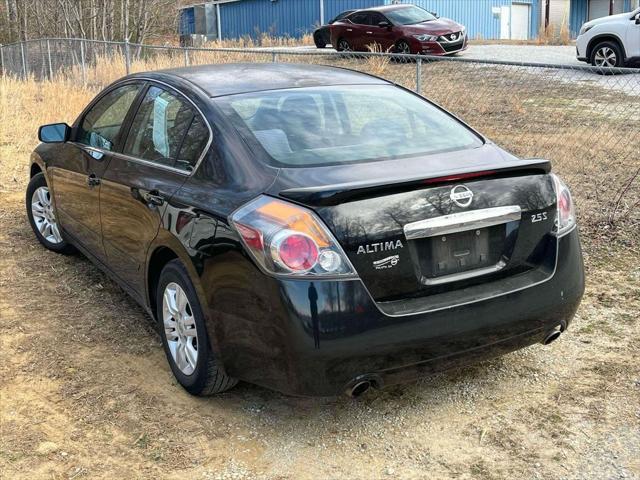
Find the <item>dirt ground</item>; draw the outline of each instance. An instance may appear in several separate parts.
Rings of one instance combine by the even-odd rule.
[[[225,394],[206,399],[190,397],[174,382],[150,319],[122,291],[82,256],[63,257],[44,250],[35,240],[25,218],[22,192],[0,194],[0,272],[1,407],[0,470],[2,478],[167,478],[180,477],[212,479],[423,478],[640,478],[640,330],[637,316],[640,309],[640,268],[630,269],[623,252],[591,262],[587,294],[572,328],[549,348],[538,345],[477,366],[426,378],[418,383],[372,393],[357,400],[292,398],[244,384]]]
[[[623,228],[590,221],[590,207],[600,199],[586,186],[595,182],[574,163],[559,161],[558,168],[569,174],[580,211],[587,272],[587,293],[570,330],[549,347],[537,345],[479,365],[428,377],[419,382],[368,394],[360,398],[299,399],[243,384],[225,394],[205,399],[188,396],[174,381],[150,319],[118,287],[82,256],[59,256],[41,248],[27,225],[23,195],[27,174],[28,154],[36,140],[10,125],[21,125],[25,132],[35,132],[35,125],[56,120],[72,121],[91,92],[65,92],[65,102],[52,100],[65,86],[30,86],[21,99],[17,85],[7,85],[2,93],[0,131],[0,423],[0,478],[56,478],[355,479],[395,478],[526,479],[640,478],[640,253],[638,224],[631,216]],[[630,171],[637,159],[608,165],[612,178]]]

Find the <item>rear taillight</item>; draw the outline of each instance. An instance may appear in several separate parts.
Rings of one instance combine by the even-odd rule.
[[[570,191],[564,182],[556,175],[552,174],[554,181],[557,198],[557,207],[556,234],[559,236],[563,235],[571,230],[575,226],[576,222],[575,208]]]
[[[355,272],[351,264],[332,234],[312,211],[287,202],[266,196],[260,196],[242,207],[230,216],[230,222],[239,234],[246,248],[261,267],[269,274],[291,276],[328,276],[355,277]]]

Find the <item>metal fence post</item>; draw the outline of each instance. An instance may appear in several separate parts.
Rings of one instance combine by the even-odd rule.
[[[26,81],[27,75],[27,70],[24,45],[25,41],[20,43],[21,51],[21,57],[22,63],[23,77]]]
[[[189,57],[188,50],[185,46],[184,51],[184,64],[185,66],[189,66]]]
[[[277,53],[274,51],[272,51],[272,62],[274,62],[274,64],[277,60]]]
[[[422,87],[422,78],[421,80],[422,72],[422,60],[419,56],[416,60],[416,93],[421,94]]]
[[[125,64],[126,74],[129,75],[130,73],[131,68],[130,59],[130,54],[129,39],[125,38],[124,44],[124,48]]]
[[[48,38],[46,41],[48,60],[49,80],[51,81],[53,80],[52,61],[51,56],[50,41]]]
[[[6,76],[5,64],[4,59],[4,48],[2,44],[0,44],[0,65],[2,76]]]
[[[82,80],[84,86],[87,82],[86,73],[85,53],[84,40],[80,39],[80,54],[81,62]]]

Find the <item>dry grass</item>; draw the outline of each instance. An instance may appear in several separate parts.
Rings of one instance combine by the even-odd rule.
[[[369,73],[378,76],[385,76],[390,65],[391,61],[390,57],[384,56],[368,56],[364,58],[365,65],[364,69]],[[377,53],[390,53],[393,47],[391,47],[385,51],[380,44],[374,43],[367,46],[368,52]]]
[[[269,47],[285,47],[308,46],[314,45],[313,34],[305,34],[298,38],[283,36],[279,36],[264,32],[253,36],[246,36],[235,39],[226,39],[207,42],[201,46],[205,48],[246,48]]]
[[[571,41],[571,34],[568,20],[565,16],[561,25],[560,26],[558,38],[561,45],[569,45]]]
[[[534,40],[530,42],[531,44],[544,45],[571,45],[573,42],[571,38],[570,26],[569,25],[568,19],[565,15],[559,27],[555,25],[550,25],[546,27],[541,26],[538,33],[538,37]]]
[[[37,143],[37,130],[40,125],[62,121],[71,124],[98,90],[76,86],[71,89],[68,82],[37,82],[33,80],[24,81],[3,77],[0,82],[0,192],[23,187],[24,179],[30,153]]]

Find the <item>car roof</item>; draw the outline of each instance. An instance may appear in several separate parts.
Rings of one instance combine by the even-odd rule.
[[[407,8],[413,7],[416,5],[410,4],[394,4],[392,5],[387,5],[374,7],[363,9],[361,9],[368,12],[370,11],[374,11],[383,13],[385,12],[402,9]]]
[[[215,97],[261,91],[294,88],[340,85],[387,84],[391,82],[370,75],[342,68],[319,65],[276,63],[242,63],[203,65],[163,70],[132,75],[133,78],[138,77],[156,78],[165,81],[170,81],[172,77],[178,77],[198,87],[211,97]]]

